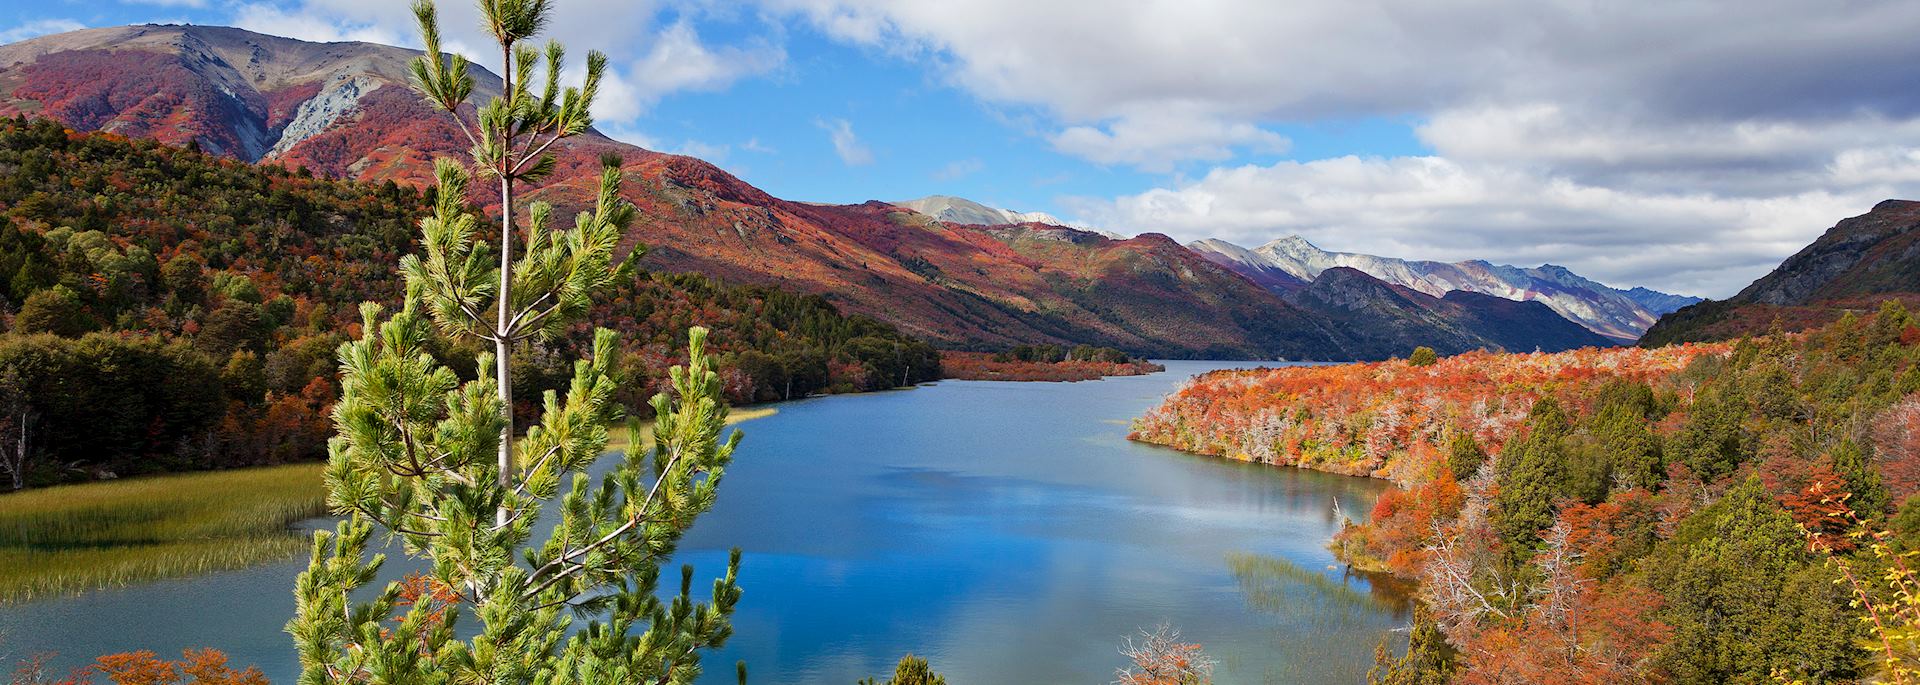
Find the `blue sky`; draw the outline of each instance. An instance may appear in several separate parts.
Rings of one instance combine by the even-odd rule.
[[[1020,211],[1039,211],[1126,234],[1157,231],[1185,241],[1216,236],[1249,246],[1297,233],[1326,248],[1413,258],[1562,264],[1605,282],[1711,296],[1728,296],[1841,218],[1864,212],[1880,199],[1920,194],[1920,3],[1681,0],[1652,4],[1494,0],[1449,8],[1418,0],[1047,0],[741,0],[557,0],[552,33],[577,52],[600,48],[613,58],[614,76],[597,109],[602,130],[639,145],[702,157],[783,198],[836,203],[952,194]],[[295,38],[418,44],[401,0],[0,0],[16,10],[0,23],[0,43],[60,30],[151,21],[232,25]],[[452,49],[479,44],[470,3],[457,0],[441,7]]]

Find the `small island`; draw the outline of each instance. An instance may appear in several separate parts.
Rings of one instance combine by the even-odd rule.
[[[942,375],[948,379],[1043,382],[1073,382],[1099,379],[1110,376],[1136,376],[1165,370],[1164,366],[1142,359],[1132,357],[1123,351],[1109,347],[1046,345],[1019,345],[1005,351],[991,353],[981,352],[942,351],[941,356]]]

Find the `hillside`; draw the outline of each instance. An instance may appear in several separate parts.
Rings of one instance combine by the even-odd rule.
[[[1418,583],[1413,648],[1443,659],[1400,661],[1386,682],[1545,683],[1768,683],[1792,674],[1801,682],[1878,682],[1908,657],[1914,614],[1888,612],[1914,587],[1904,564],[1920,543],[1920,330],[1898,301],[1886,301],[1876,310],[1800,334],[1713,343],[1520,355],[1471,353],[1420,366],[1405,362],[1218,371],[1202,375],[1134,423],[1133,439],[1229,458],[1395,480],[1361,523],[1344,527],[1333,547],[1351,565]]]
[[[1209,259],[1240,272],[1261,285],[1284,292],[1309,282],[1330,268],[1353,268],[1386,282],[1440,297],[1452,291],[1479,293],[1508,300],[1541,302],[1567,319],[1618,342],[1629,342],[1639,337],[1662,314],[1699,300],[1640,288],[1622,291],[1588,279],[1551,263],[1530,269],[1475,260],[1453,263],[1411,260],[1323,250],[1299,236],[1288,236],[1250,250],[1226,241],[1210,239],[1195,242],[1190,247]]]
[[[950,223],[891,204],[821,205],[780,200],[699,159],[652,152],[591,133],[556,146],[557,172],[527,197],[552,201],[563,216],[591,196],[592,174],[603,152],[623,156],[626,195],[642,212],[627,243],[653,245],[642,264],[659,270],[705,274],[728,283],[764,285],[822,297],[843,311],[871,316],[950,348],[996,349],[1019,343],[1094,344],[1155,356],[1350,359],[1399,352],[1401,338],[1374,338],[1367,327],[1291,305],[1267,290],[1155,233],[1124,239],[1038,223],[991,226]],[[445,114],[434,111],[407,87],[404,66],[412,51],[363,43],[312,43],[217,27],[147,25],[77,31],[0,46],[0,113],[53,117],[76,129],[115,132],[336,177],[420,186],[435,156],[464,154],[466,144]],[[497,88],[497,79],[478,73],[477,90]],[[483,187],[472,200],[484,207],[494,202]]]
[[[1807,247],[1783,261],[1781,265],[1727,300],[1700,302],[1663,317],[1639,342],[1646,347],[1680,342],[1727,339],[1766,332],[1777,322],[1786,331],[1802,330],[1835,321],[1846,312],[1869,309],[1887,297],[1920,302],[1920,202],[1889,199],[1878,204],[1865,214],[1842,220]]]
[[[328,408],[335,396],[336,349],[358,326],[361,301],[396,302],[401,291],[396,262],[412,248],[418,219],[429,210],[424,194],[398,184],[337,181],[107,134],[77,134],[47,120],[0,119],[0,309],[0,411],[33,416],[36,434],[61,437],[32,447],[45,458],[23,479],[30,484],[84,477],[315,459],[324,453]],[[666,383],[666,369],[681,358],[687,326],[705,325],[728,367],[725,390],[733,403],[882,388],[939,378],[937,356],[928,345],[870,317],[842,314],[821,298],[753,286],[726,286],[701,276],[641,272],[606,294],[593,318],[622,333],[623,401],[636,412]],[[546,390],[565,387],[585,330],[516,354],[516,406],[530,413]],[[470,369],[477,349],[458,345],[435,351],[456,369]]]
[[[1439,298],[1407,287],[1388,284],[1350,267],[1335,267],[1321,272],[1309,285],[1288,292],[1283,298],[1291,304],[1342,323],[1335,334],[1344,336],[1341,343],[1362,359],[1379,359],[1403,354],[1417,346],[1428,346],[1445,355],[1480,350],[1527,352],[1538,350],[1556,352],[1575,348],[1612,346],[1613,342],[1563,318],[1540,302],[1517,302],[1480,294],[1454,290]]]

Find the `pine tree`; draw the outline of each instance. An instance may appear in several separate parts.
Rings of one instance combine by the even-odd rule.
[[[1486,452],[1468,431],[1455,430],[1448,441],[1447,454],[1447,465],[1456,481],[1464,482],[1472,478],[1485,462],[1487,458]]]
[[[1682,521],[1674,537],[1663,543],[1646,566],[1650,585],[1668,599],[1661,616],[1675,631],[1654,661],[1681,685],[1776,683],[1774,671],[1817,682],[1845,682],[1855,676],[1860,657],[1858,621],[1848,613],[1845,590],[1835,583],[1834,573],[1814,559],[1798,526],[1765,490],[1757,477],[1750,477],[1715,503]]]
[[[545,23],[546,0],[482,0],[482,10],[507,59],[505,94],[479,109],[474,154],[481,171],[500,179],[503,198],[498,268],[464,206],[469,172],[459,164],[440,160],[433,214],[420,222],[423,254],[401,260],[407,295],[391,317],[374,303],[362,305],[362,336],[341,346],[341,391],[325,476],[331,509],[346,518],[332,531],[316,532],[310,565],[295,582],[296,614],[286,627],[300,653],[302,685],[342,683],[470,683],[496,685],[583,683],[691,683],[701,675],[701,655],[731,637],[731,614],[740,596],[737,548],[705,604],[692,601],[692,567],[680,568],[678,593],[663,601],[659,576],[682,536],[712,504],[740,434],[723,437],[728,412],[702,327],[689,332],[689,363],[670,369],[671,390],[653,397],[652,449],[629,451],[595,484],[583,472],[607,450],[611,425],[623,418],[615,333],[599,328],[564,392],[547,391],[540,419],[520,436],[512,424],[507,361],[515,343],[565,331],[585,316],[593,296],[627,273],[611,257],[635,210],[619,198],[619,160],[606,160],[595,205],[566,230],[550,228],[551,207],[529,205],[524,237],[514,234],[512,184],[552,169],[545,147],[588,126],[587,107],[605,59],[590,57],[586,88],[557,91],[561,49],[549,44],[547,90],[536,100],[524,86],[541,54],[517,45]],[[472,85],[463,59],[440,55],[431,4],[416,4],[429,54],[414,67],[422,88],[441,106],[456,113]],[[476,360],[478,380],[464,381],[431,354],[438,333],[493,341],[495,353]],[[406,554],[431,563],[426,575],[367,593],[386,557],[368,551],[377,530]],[[552,529],[536,543],[544,509]],[[643,426],[629,418],[628,434],[638,437]]]
[[[885,681],[885,685],[946,685],[945,678],[932,670],[928,660],[909,654],[900,659],[891,678]],[[859,681],[859,685],[880,685],[879,681],[870,678]]]
[[[592,122],[590,109],[607,61],[602,52],[589,52],[583,86],[562,89],[558,82],[564,66],[564,49],[552,40],[542,50],[527,44],[548,23],[549,0],[480,0],[484,24],[499,47],[503,65],[501,93],[474,110],[475,121],[469,123],[464,109],[475,85],[465,57],[441,53],[436,9],[430,0],[416,0],[413,9],[421,29],[426,54],[410,63],[415,86],[434,105],[447,112],[470,143],[473,169],[499,183],[498,269],[490,277],[476,260],[482,255],[466,244],[445,246],[450,255],[464,258],[436,276],[449,279],[447,297],[434,301],[436,318],[442,325],[493,343],[497,396],[509,399],[503,406],[497,458],[499,487],[511,488],[514,468],[510,447],[515,431],[510,401],[514,397],[509,369],[514,344],[558,329],[569,316],[578,316],[587,304],[584,286],[605,284],[555,282],[557,264],[536,258],[551,209],[540,203],[531,204],[525,240],[528,253],[515,262],[515,193],[518,182],[536,180],[552,173],[556,163],[549,150],[556,142],[588,131]],[[544,88],[537,96],[530,88],[534,72],[545,61]],[[497,525],[505,525],[509,511],[498,511]],[[493,321],[487,321],[484,311],[491,304]],[[566,296],[557,302],[546,298],[555,294]]]
[[[1392,659],[1384,637],[1376,649],[1376,664],[1367,674],[1366,685],[1445,685],[1450,681],[1455,670],[1455,655],[1438,626],[1425,609],[1416,607],[1407,650],[1399,659]]]
[[[1558,500],[1563,496],[1567,457],[1564,443],[1568,428],[1567,417],[1553,398],[1543,398],[1536,403],[1529,416],[1527,434],[1506,445],[1496,466],[1499,488],[1494,500],[1495,512],[1494,525],[1504,545],[1508,561],[1515,567],[1522,566],[1533,554],[1541,539],[1540,532],[1553,525]]]
[[[1650,425],[1664,413],[1647,383],[1615,382],[1604,385],[1599,391],[1598,409],[1586,423],[1590,450],[1602,455],[1608,466],[1603,475],[1605,482],[1576,483],[1575,490],[1586,490],[1581,496],[1591,502],[1597,502],[1596,493],[1603,498],[1615,480],[1629,487],[1655,488],[1665,476],[1665,465],[1659,437],[1653,433]]]
[[[1882,481],[1881,474],[1860,444],[1848,438],[1836,446],[1831,455],[1833,471],[1845,479],[1847,490],[1851,495],[1848,500],[1848,505],[1864,517],[1876,517],[1882,515],[1889,509],[1891,496]]]
[[[1670,457],[1685,464],[1704,480],[1709,481],[1731,473],[1752,455],[1751,434],[1745,424],[1749,409],[1745,398],[1729,383],[1713,383],[1700,388],[1689,408],[1686,422],[1673,440]]]

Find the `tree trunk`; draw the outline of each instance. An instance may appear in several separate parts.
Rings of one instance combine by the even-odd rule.
[[[497,392],[502,403],[502,427],[498,449],[498,486],[504,491],[511,490],[514,468],[513,460],[514,416],[510,371],[511,333],[508,329],[511,322],[512,243],[514,238],[513,221],[513,188],[507,154],[511,149],[511,132],[503,129],[500,134],[503,157],[498,161],[501,193],[500,277],[498,290],[497,322],[495,328],[496,380]],[[513,67],[510,44],[503,43],[503,96],[511,99],[513,91],[512,79]],[[506,525],[509,513],[504,506],[496,510],[496,525]]]
[[[6,461],[6,465],[10,474],[12,490],[19,491],[24,489],[24,473],[28,459],[29,437],[29,424],[30,416],[26,411],[22,411],[19,416],[17,432],[17,440],[14,452]]]

